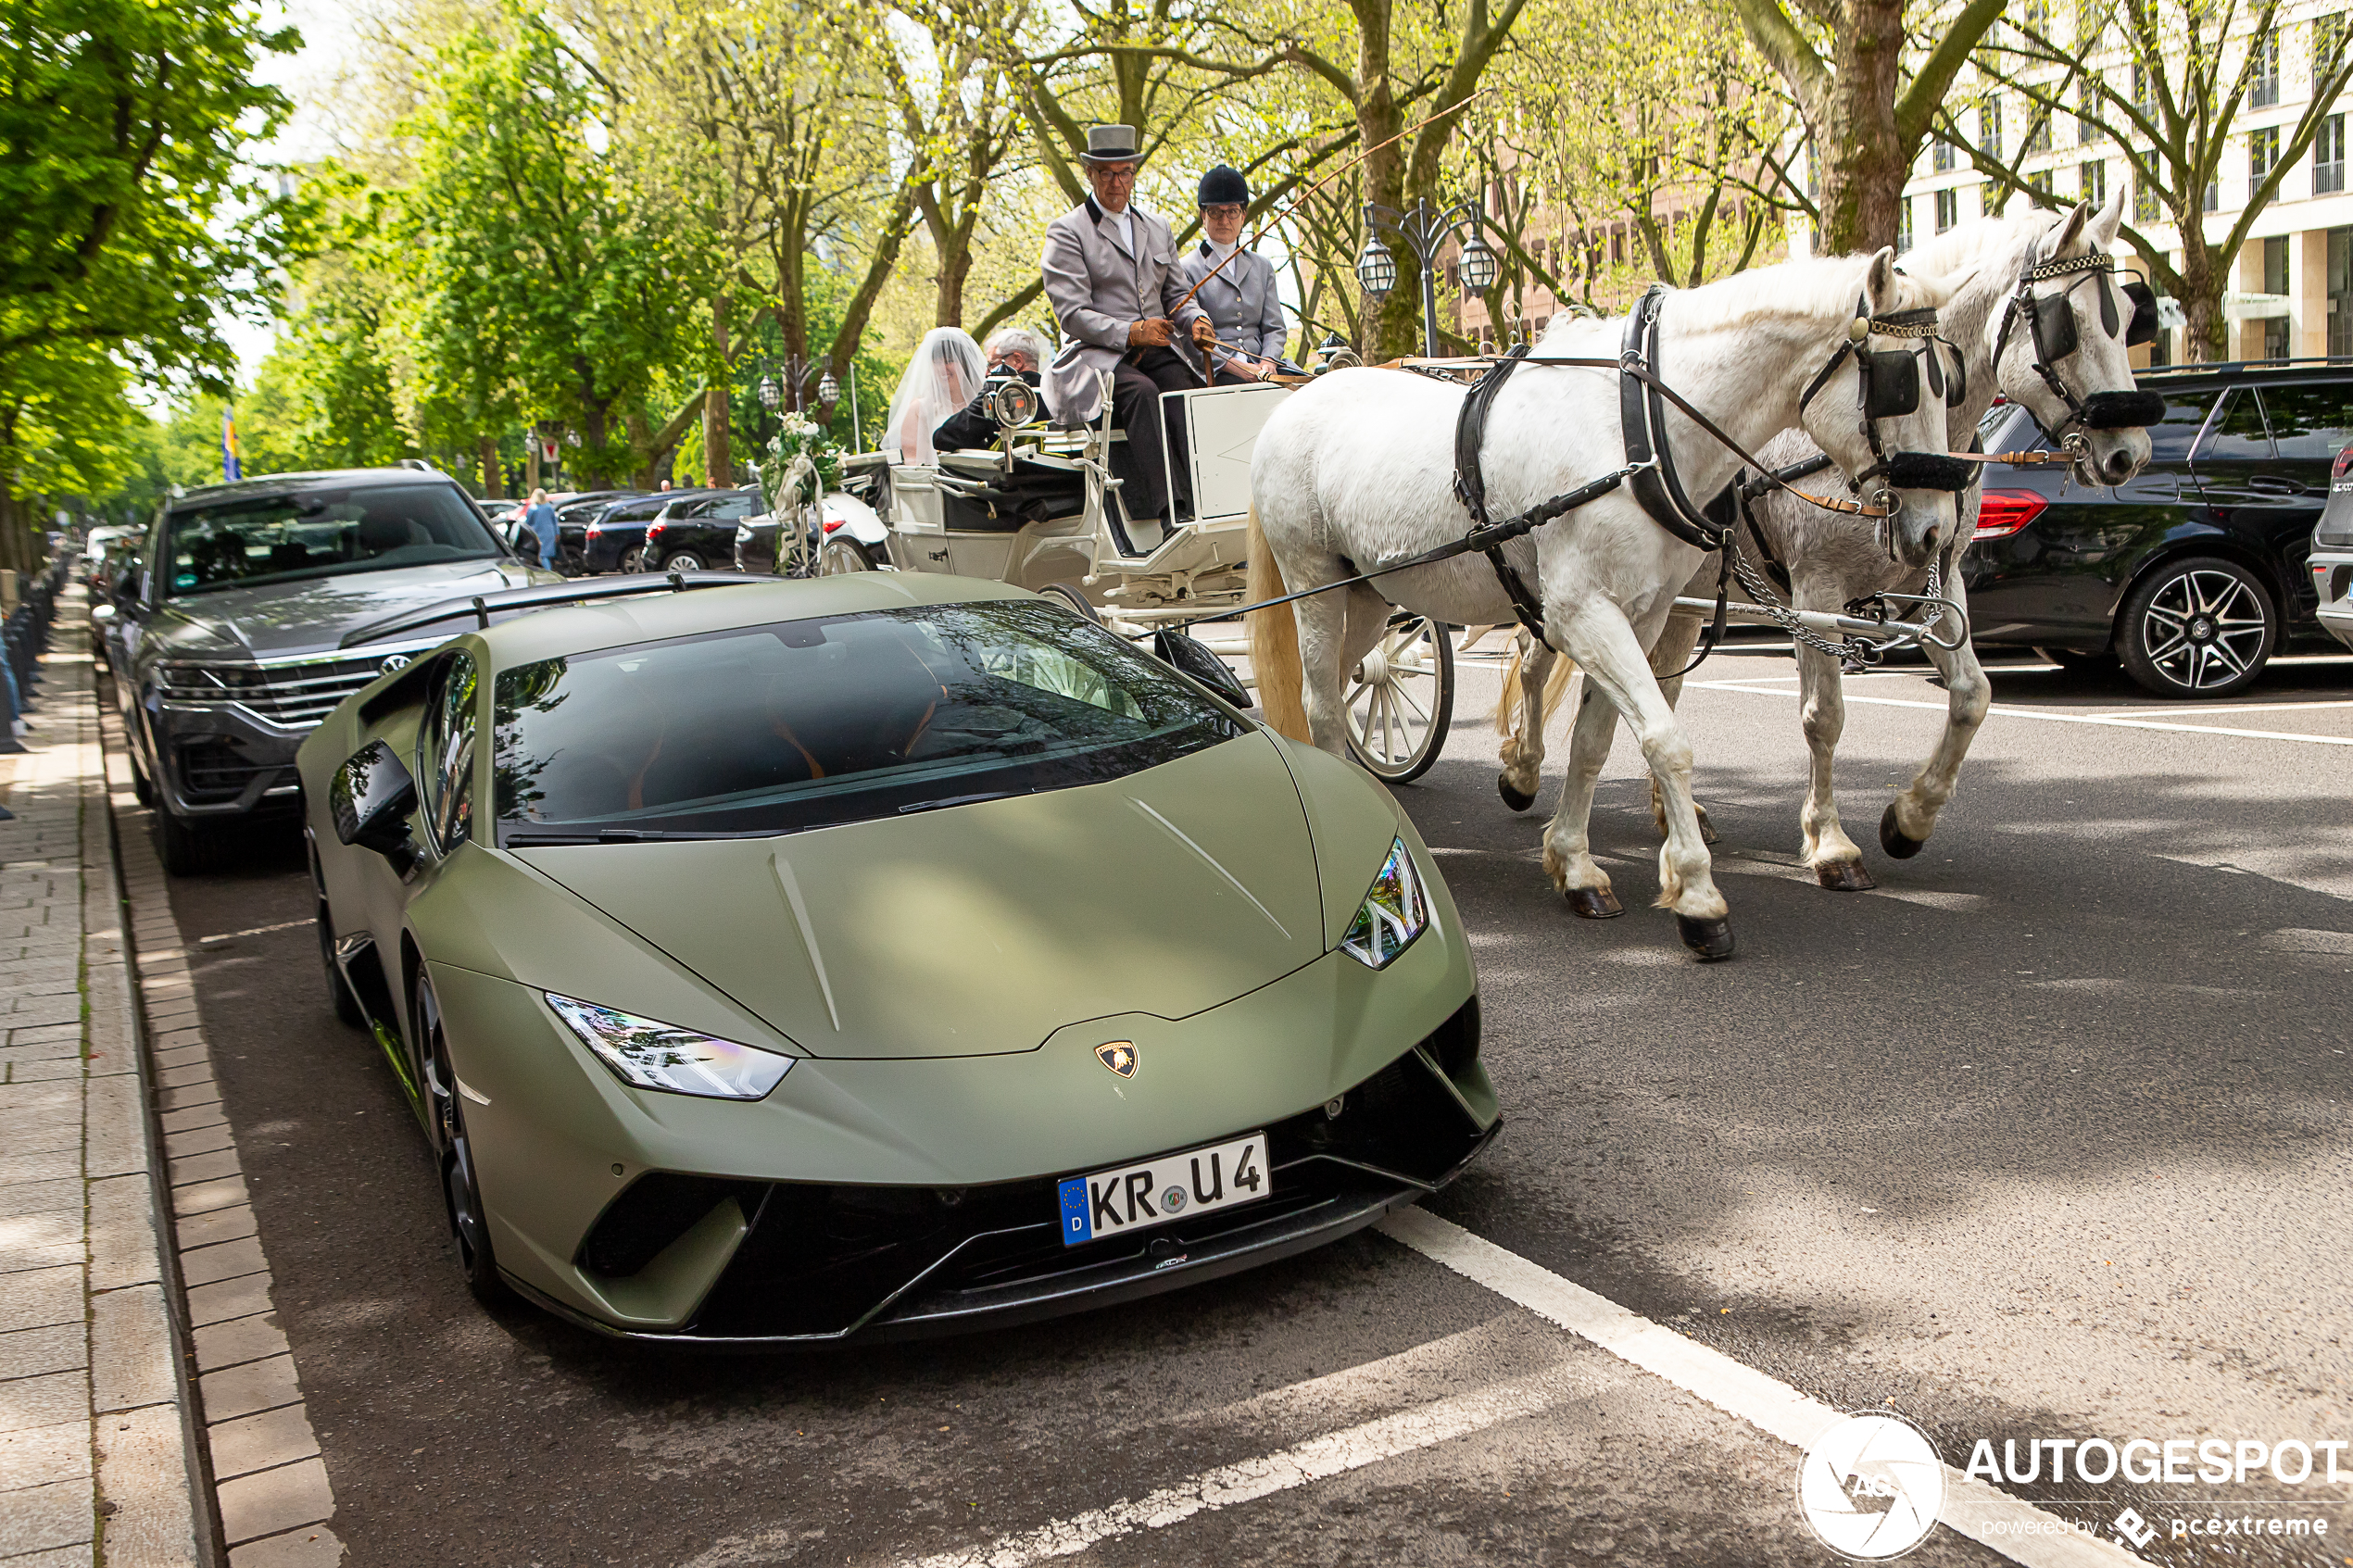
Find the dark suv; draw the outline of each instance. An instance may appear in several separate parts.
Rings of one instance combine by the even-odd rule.
[[[643,570],[647,526],[668,508],[687,499],[731,493],[722,489],[701,488],[646,494],[611,500],[591,517],[585,532],[583,571],[590,574]]]
[[[676,499],[647,526],[642,560],[645,570],[683,571],[725,570],[732,561],[738,523],[761,509],[758,487],[745,488]]]
[[[1981,644],[2032,644],[2070,666],[2118,660],[2143,687],[2166,697],[2218,697],[2244,689],[2286,642],[2322,637],[2306,559],[2338,456],[2353,437],[2353,359],[2211,364],[2141,373],[2138,385],[2166,398],[2164,420],[2149,429],[2153,459],[2136,479],[2120,487],[2083,488],[2063,468],[1988,467],[1982,514],[1965,566],[1973,633]],[[1997,409],[1986,427],[1986,450],[2047,449],[2048,443],[2023,409]]]

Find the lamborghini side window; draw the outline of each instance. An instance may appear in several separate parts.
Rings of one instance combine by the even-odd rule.
[[[433,686],[424,721],[420,729],[418,778],[424,813],[436,845],[445,855],[471,836],[472,796],[472,778],[474,751],[476,676],[473,660],[464,653],[449,655]]]

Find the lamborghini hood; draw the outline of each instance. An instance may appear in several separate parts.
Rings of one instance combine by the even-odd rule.
[[[586,899],[821,1058],[922,1058],[1031,1051],[1059,1029],[1091,1019],[1143,1012],[1173,1021],[1232,999],[1315,960],[1325,946],[1315,854],[1297,789],[1271,738],[1257,733],[1114,782],[771,838],[528,848],[519,858]],[[582,998],[629,1010],[629,997]]]

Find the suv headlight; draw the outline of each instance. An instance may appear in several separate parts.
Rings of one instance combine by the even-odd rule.
[[[1427,895],[1418,873],[1400,835],[1394,839],[1390,852],[1340,942],[1341,949],[1374,970],[1384,969],[1417,939],[1430,923]]]
[[[176,701],[225,702],[237,701],[245,691],[267,684],[266,677],[257,666],[246,664],[219,664],[170,660],[157,666],[157,675],[165,696]]]
[[[550,1008],[618,1077],[636,1087],[702,1097],[753,1100],[761,1098],[786,1075],[795,1059],[550,993],[542,993]]]

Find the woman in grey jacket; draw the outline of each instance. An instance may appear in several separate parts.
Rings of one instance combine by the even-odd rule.
[[[1237,251],[1250,196],[1245,176],[1222,163],[1206,173],[1200,183],[1198,199],[1206,237],[1182,262],[1186,286],[1200,285],[1194,301],[1207,312],[1222,343],[1233,347],[1209,350],[1217,384],[1240,384],[1270,379],[1286,345],[1287,332],[1273,264],[1253,251]]]

